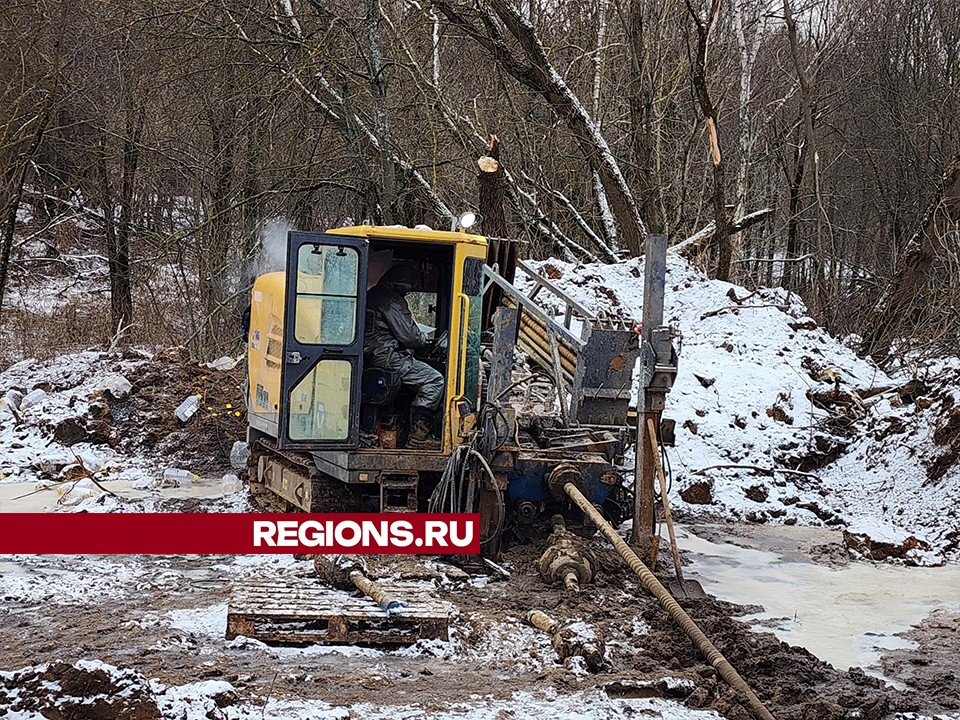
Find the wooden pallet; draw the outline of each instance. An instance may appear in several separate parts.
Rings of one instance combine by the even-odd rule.
[[[291,576],[268,579],[249,579],[238,581],[234,586],[228,606],[226,638],[232,639],[240,635],[273,644],[409,645],[420,639],[448,639],[449,613],[441,602],[429,596],[421,584],[399,582],[382,584],[406,604],[400,609],[389,615],[369,598],[333,589],[313,576]]]

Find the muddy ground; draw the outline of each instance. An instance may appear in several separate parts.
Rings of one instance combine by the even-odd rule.
[[[534,568],[545,541],[509,548],[503,560],[511,575],[467,576],[437,559],[372,558],[371,572],[382,577],[417,577],[452,609],[450,643],[425,642],[411,648],[389,651],[348,648],[273,649],[254,642],[224,640],[226,606],[231,586],[245,578],[308,572],[311,564],[283,556],[238,558],[222,556],[14,557],[0,563],[0,670],[57,662],[48,669],[17,676],[0,676],[0,710],[36,710],[55,718],[158,717],[157,702],[99,671],[74,668],[75,661],[93,658],[174,687],[203,680],[228,681],[230,690],[217,699],[206,717],[230,717],[223,708],[245,703],[257,707],[270,699],[319,699],[336,708],[361,703],[438,710],[462,699],[482,697],[484,703],[509,700],[519,692],[570,694],[597,689],[610,698],[668,697],[696,709],[710,709],[731,720],[751,717],[741,698],[729,689],[653,599],[626,573],[610,549],[601,550],[602,573],[578,595],[541,583]],[[957,616],[941,617],[915,631],[918,649],[891,654],[882,664],[885,675],[903,686],[896,689],[858,669],[840,673],[801,648],[792,647],[731,618],[752,610],[709,598],[681,602],[779,720],[912,717],[960,710],[956,668]],[[587,620],[606,641],[607,659],[599,672],[589,672],[581,660],[559,661],[546,635],[521,623],[530,608],[540,608],[561,621]],[[51,681],[97,695],[100,700],[51,709],[48,698]]]
[[[269,718],[271,703],[319,702],[344,712],[323,717],[371,716],[413,716],[409,708],[441,714],[460,702],[502,708],[482,718],[539,716],[544,706],[517,707],[517,697],[532,693],[565,716],[584,697],[593,704],[584,710],[591,717],[713,718],[717,715],[677,714],[676,706],[621,708],[603,702],[642,698],[667,698],[693,710],[709,710],[732,720],[751,717],[745,706],[608,548],[600,550],[602,572],[579,596],[541,583],[534,566],[546,543],[541,539],[508,548],[502,562],[511,575],[467,576],[435,558],[371,560],[371,571],[384,577],[415,576],[452,611],[450,640],[395,650],[344,648],[270,648],[257,642],[225,640],[227,602],[233,585],[246,579],[308,572],[310,564],[284,556],[84,556],[0,557],[0,714],[38,712],[48,718],[80,720],[115,718]],[[732,619],[757,610],[712,599],[680,602],[780,720],[915,718],[919,715],[960,717],[960,686],[955,659],[960,653],[956,615],[935,615],[908,636],[918,647],[887,653],[879,669],[896,687],[856,669],[842,673],[808,653]],[[216,476],[227,470],[231,443],[243,436],[242,371],[211,372],[170,351],[144,363],[131,356],[106,369],[126,374],[133,387],[122,400],[96,390],[84,415],[50,422],[49,433],[71,443],[107,444],[126,456],[155,459],[156,473],[171,463]],[[563,622],[587,621],[604,637],[607,651],[603,667],[593,671],[577,658],[560,661],[547,635],[523,624],[523,616],[535,607]],[[848,547],[834,543],[804,545],[779,526],[762,543],[785,560],[800,557],[830,566],[848,561]],[[198,497],[151,501],[151,511],[234,511],[247,509],[242,500]],[[148,682],[154,678],[170,689],[207,681],[202,711],[187,710]],[[201,410],[186,425],[173,419],[173,407],[189,393],[202,396]],[[45,389],[54,392],[72,385],[53,377]],[[81,662],[95,660],[121,669],[115,673]],[[322,717],[310,707],[294,717]],[[62,466],[42,471],[59,480]]]

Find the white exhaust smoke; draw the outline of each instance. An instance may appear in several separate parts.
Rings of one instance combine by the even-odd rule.
[[[255,276],[270,272],[281,271],[285,268],[287,245],[287,233],[293,227],[285,217],[274,217],[265,222],[260,232],[260,251],[254,262]]]

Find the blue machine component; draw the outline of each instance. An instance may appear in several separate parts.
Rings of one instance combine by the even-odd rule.
[[[547,479],[556,461],[551,461],[550,465],[543,461],[521,459],[514,470],[508,475],[508,484],[507,493],[511,504],[526,500],[535,503],[545,502],[554,500],[547,484]],[[601,481],[601,474],[610,472],[611,466],[600,463],[590,463],[579,467],[583,475],[582,492],[592,503],[601,504],[607,499],[612,486]]]

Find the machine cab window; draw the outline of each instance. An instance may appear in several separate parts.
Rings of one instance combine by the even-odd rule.
[[[449,372],[449,346],[447,339],[452,317],[453,247],[380,240],[371,240],[370,267],[365,318],[364,366],[361,396],[361,444],[386,449],[406,448],[439,451],[445,421],[444,412]]]

